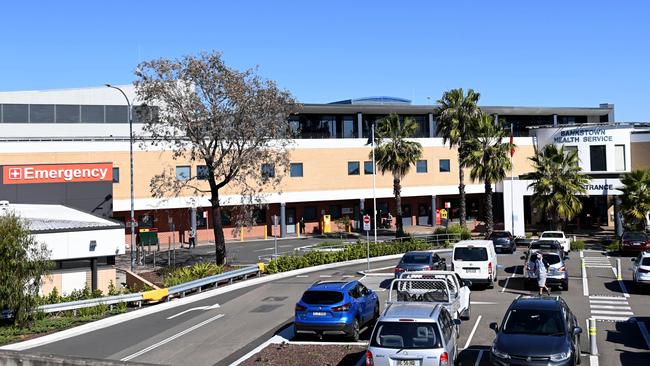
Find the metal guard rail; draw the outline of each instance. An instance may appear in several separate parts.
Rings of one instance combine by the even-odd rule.
[[[140,302],[150,300],[159,300],[164,297],[168,298],[175,294],[183,294],[192,290],[199,289],[204,286],[215,284],[219,282],[228,281],[232,282],[235,278],[246,277],[251,274],[259,274],[261,269],[257,266],[250,266],[216,275],[195,280],[163,289],[113,296],[82,300],[62,303],[42,305],[37,308],[37,310],[46,313],[50,313],[73,310],[101,305],[111,305],[119,303]],[[5,311],[0,314],[0,318],[5,318],[11,315]]]

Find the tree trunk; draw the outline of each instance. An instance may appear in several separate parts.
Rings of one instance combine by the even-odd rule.
[[[486,234],[489,236],[492,232],[494,228],[493,211],[493,205],[492,198],[493,194],[491,184],[490,182],[486,181],[485,184],[485,196],[486,218]]]
[[[464,149],[462,145],[458,148],[459,158],[459,186],[460,202],[459,206],[460,214],[460,225],[464,228],[466,228],[466,200],[464,178],[464,170],[461,163],[464,157],[464,152],[463,154]]]
[[[221,206],[220,208],[218,191],[213,191],[210,199],[212,212],[212,221],[213,231],[215,239],[215,263],[218,265],[223,265],[225,262],[226,249],[225,246],[225,239],[223,231]]]
[[[401,201],[401,190],[400,179],[394,176],[394,193],[396,201],[397,208],[396,209],[396,237],[404,237],[403,222],[403,217]]]

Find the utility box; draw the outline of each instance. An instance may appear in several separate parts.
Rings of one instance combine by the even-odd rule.
[[[322,224],[322,233],[331,233],[331,215],[323,215]]]

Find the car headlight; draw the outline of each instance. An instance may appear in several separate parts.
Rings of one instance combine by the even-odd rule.
[[[506,353],[504,353],[498,350],[494,344],[493,343],[491,350],[491,352],[495,357],[503,359],[510,359],[510,356]]]
[[[557,362],[564,361],[570,358],[572,354],[570,350],[568,350],[570,351],[553,354],[550,356],[550,360],[554,362]]]

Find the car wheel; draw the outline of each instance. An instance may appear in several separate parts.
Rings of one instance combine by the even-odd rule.
[[[460,317],[461,320],[465,320],[466,321],[470,319],[471,317],[471,304],[469,304],[467,309],[464,311]]]
[[[352,332],[350,335],[351,340],[354,342],[358,342],[359,338],[360,330],[360,325],[358,319],[355,318],[352,324]]]

